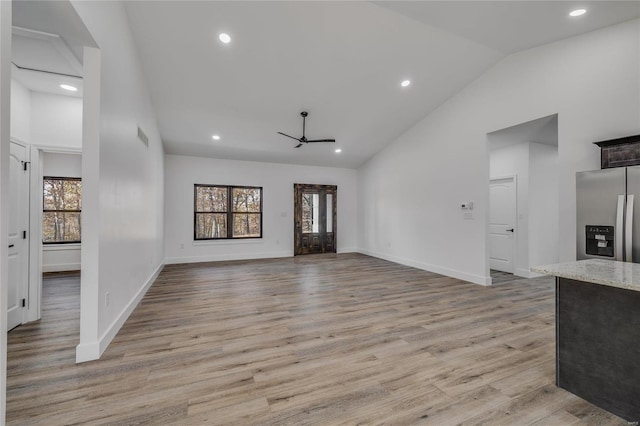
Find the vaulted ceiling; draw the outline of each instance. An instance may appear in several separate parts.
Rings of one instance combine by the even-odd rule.
[[[234,159],[356,168],[445,101],[510,53],[640,17],[640,1],[414,1],[320,1],[149,1],[124,2],[147,80],[165,149],[168,153]],[[296,141],[277,134],[278,130],[299,137],[302,132],[301,111],[309,111],[305,136],[309,138],[336,138],[336,143],[309,144],[295,149]],[[579,18],[570,18],[567,13],[581,6],[588,12]],[[231,42],[225,45],[218,38],[220,33],[230,34]],[[400,87],[403,80],[411,80],[409,87]],[[19,25],[29,28],[26,18]]]

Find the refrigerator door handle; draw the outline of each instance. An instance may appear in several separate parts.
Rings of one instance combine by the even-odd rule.
[[[619,195],[618,198],[616,214],[616,220],[615,243],[615,259],[618,261],[624,261],[623,252],[623,225],[624,209],[625,195]]]
[[[634,195],[627,195],[626,215],[625,232],[625,261],[629,262],[633,262],[633,246],[632,242],[633,234],[632,230],[633,222],[634,200]]]

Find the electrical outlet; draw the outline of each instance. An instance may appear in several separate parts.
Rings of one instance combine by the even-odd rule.
[[[105,306],[108,307],[109,307],[110,303],[110,294],[111,293],[107,292],[105,294]]]
[[[180,244],[180,249],[184,249],[184,244]]]

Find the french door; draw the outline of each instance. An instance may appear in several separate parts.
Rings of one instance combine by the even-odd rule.
[[[337,208],[337,186],[329,185],[299,184],[294,184],[294,255],[321,253],[336,253]]]

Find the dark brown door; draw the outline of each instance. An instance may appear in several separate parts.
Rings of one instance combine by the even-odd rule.
[[[294,184],[294,231],[295,243],[294,255],[336,252],[337,206],[337,186],[328,185]]]

